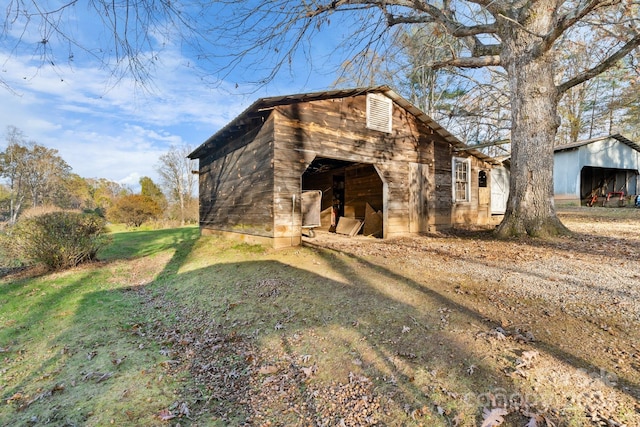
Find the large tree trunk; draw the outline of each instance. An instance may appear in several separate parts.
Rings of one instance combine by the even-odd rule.
[[[505,216],[496,233],[502,237],[527,235],[538,237],[546,237],[569,233],[566,227],[561,223],[556,214],[553,197],[553,148],[559,121],[557,110],[558,97],[554,79],[553,63],[548,53],[542,53],[531,48],[536,44],[531,39],[537,34],[544,34],[547,21],[540,16],[545,13],[541,11],[537,18],[538,22],[527,30],[510,28],[509,33],[502,36],[505,47],[502,55],[503,63],[507,71],[512,95],[512,127],[511,134],[512,142],[510,191]]]

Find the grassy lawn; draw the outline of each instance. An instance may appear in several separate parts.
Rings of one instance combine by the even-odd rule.
[[[22,276],[4,278],[0,283],[0,357],[2,361],[0,372],[0,425],[29,425],[42,423],[56,425],[126,425],[135,420],[142,425],[152,425],[159,421],[155,415],[173,403],[176,378],[164,381],[162,361],[168,359],[160,354],[158,345],[139,332],[139,326],[152,321],[157,315],[142,304],[136,289],[153,284],[171,264],[171,259],[195,242],[199,234],[196,227],[148,232],[122,232],[113,234],[113,244],[102,253],[102,262],[67,271],[32,277],[25,271]]]
[[[489,301],[482,292],[495,285],[475,282],[472,276],[428,274],[429,266],[422,271],[392,245],[380,245],[387,252],[365,257],[312,245],[276,251],[199,235],[197,227],[150,231],[114,230],[112,243],[100,253],[100,262],[63,272],[35,275],[25,270],[0,279],[0,425],[179,425],[216,426],[239,425],[344,425],[481,426],[484,407],[495,407],[496,399],[527,396],[527,407],[511,413],[502,426],[525,426],[532,418],[528,414],[544,415],[557,426],[597,426],[579,410],[560,412],[552,390],[535,378],[536,369],[557,373],[576,382],[591,372],[590,359],[577,368],[553,353],[552,345],[540,345],[493,333],[497,326],[516,323],[521,309],[554,327],[584,329],[595,341],[611,336],[594,325],[585,325],[556,309],[552,318],[544,314],[551,309],[545,301]],[[638,418],[632,399],[615,408],[618,417],[632,426]],[[528,364],[535,357],[538,366]]]

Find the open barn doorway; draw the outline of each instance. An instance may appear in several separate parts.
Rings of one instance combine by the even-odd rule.
[[[589,206],[625,206],[627,196],[638,194],[638,170],[633,170],[585,166],[581,171],[580,182],[581,190],[581,197],[584,203]]]
[[[320,209],[320,225],[316,229],[350,235],[361,234],[382,238],[384,234],[383,214],[384,210],[384,184],[373,164],[359,163],[321,157],[317,157],[310,165],[302,175],[302,191],[320,190],[322,193]]]

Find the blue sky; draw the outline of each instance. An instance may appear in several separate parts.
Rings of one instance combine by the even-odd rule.
[[[127,77],[114,86],[112,75],[98,64],[77,56],[73,62],[54,66],[43,64],[37,48],[40,35],[26,33],[22,50],[12,50],[15,41],[10,36],[0,40],[0,77],[10,88],[0,87],[0,148],[6,148],[6,126],[15,126],[24,132],[27,138],[47,147],[56,149],[76,174],[89,178],[105,178],[137,188],[139,177],[148,176],[157,181],[155,169],[159,156],[167,151],[171,145],[189,145],[194,148],[260,97],[321,90],[330,86],[336,75],[316,68],[322,61],[311,66],[303,60],[292,70],[284,70],[278,78],[266,86],[258,88],[232,81],[209,85],[202,82],[200,74],[203,70],[194,69],[195,57],[188,52],[169,46],[164,48],[148,92]],[[330,47],[320,37],[316,47],[324,55]]]

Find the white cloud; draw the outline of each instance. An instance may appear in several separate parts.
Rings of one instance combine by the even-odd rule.
[[[0,89],[0,134],[11,124],[22,130],[30,140],[58,150],[61,156],[79,176],[102,178],[133,184],[142,176],[156,177],[155,167],[161,154],[165,153],[170,146],[190,145],[194,148],[245,108],[246,99],[231,97],[226,93],[212,91],[206,87],[198,85],[197,79],[178,66],[178,57],[167,61],[177,68],[160,70],[155,82],[155,93],[141,93],[131,81],[123,80],[121,84],[110,89],[103,84],[110,77],[104,71],[94,67],[76,67],[64,71],[47,67],[39,69],[26,57],[11,57],[5,63],[3,77],[19,95]]]
[[[258,97],[268,93],[272,95],[299,92],[311,84],[319,90],[326,78],[310,79],[310,74],[318,70],[302,71],[302,81],[293,84],[294,76],[275,82],[270,88],[240,87],[222,82],[212,87],[194,67],[197,62],[181,53],[178,46],[165,43],[147,93],[129,77],[117,80],[107,69],[87,63],[79,53],[73,61],[59,62],[55,67],[42,62],[42,58],[18,54],[12,50],[10,35],[23,36],[12,32],[8,37],[0,42],[0,81],[5,82],[18,95],[0,87],[0,134],[9,125],[16,126],[24,132],[30,140],[57,150],[77,174],[84,177],[105,178],[134,185],[141,176],[149,176],[156,181],[155,167],[161,154],[165,153],[171,145],[189,145],[194,148],[231,120]],[[85,19],[79,19],[73,33],[79,37],[94,30],[95,22]],[[23,41],[37,43],[37,33],[24,35]],[[74,13],[81,14],[80,9],[69,9],[69,23],[76,18]],[[106,45],[106,39],[84,38],[79,39]],[[0,141],[0,149],[5,145]]]
[[[133,173],[132,173],[126,177],[118,181],[117,182],[122,185],[131,188],[135,188],[139,186],[139,181],[141,177],[140,173],[135,172]]]

